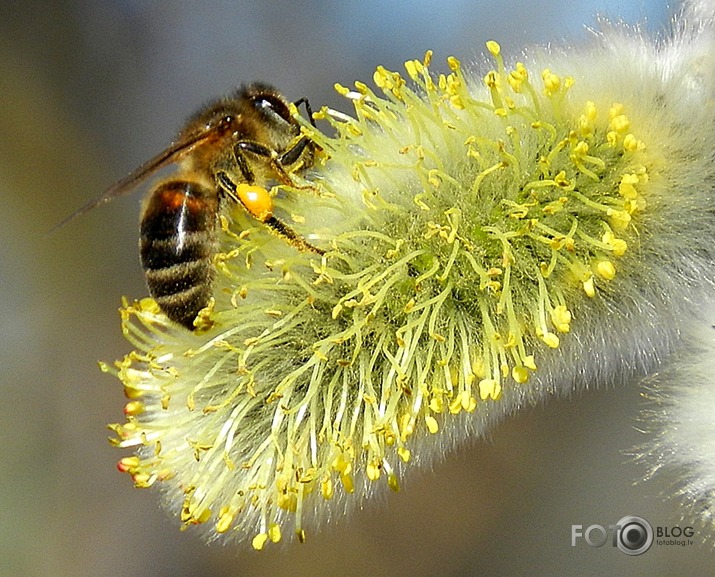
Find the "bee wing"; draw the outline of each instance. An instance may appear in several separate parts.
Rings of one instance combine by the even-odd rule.
[[[111,186],[100,195],[78,209],[63,220],[51,230],[50,235],[76,218],[110,201],[115,198],[129,193],[157,171],[176,161],[199,145],[215,136],[218,127],[210,127],[181,139],[171,145],[163,151],[140,166],[128,175]]]

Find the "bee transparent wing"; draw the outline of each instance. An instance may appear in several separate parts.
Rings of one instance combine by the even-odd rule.
[[[218,127],[214,126],[182,139],[172,144],[163,151],[140,166],[128,175],[111,186],[100,195],[78,209],[63,220],[52,229],[50,235],[78,217],[112,200],[117,197],[122,196],[131,192],[144,181],[158,171],[168,165],[173,163],[202,143],[213,137]]]

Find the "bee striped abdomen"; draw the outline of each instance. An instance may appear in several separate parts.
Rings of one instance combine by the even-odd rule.
[[[156,188],[150,197],[142,218],[140,234],[140,255],[149,291],[163,312],[172,320],[192,330],[194,321],[199,311],[207,305],[211,297],[214,272],[212,257],[215,252],[214,237],[218,206],[217,193],[197,183],[185,181],[169,181]]]

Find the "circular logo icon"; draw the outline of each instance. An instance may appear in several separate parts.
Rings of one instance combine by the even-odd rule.
[[[629,555],[640,555],[646,552],[651,546],[653,542],[654,534],[653,530],[649,522],[642,518],[637,516],[625,516],[616,524],[620,527],[617,538],[617,547],[623,552]]]

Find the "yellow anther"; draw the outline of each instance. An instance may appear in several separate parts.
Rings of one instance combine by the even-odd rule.
[[[618,238],[609,230],[604,233],[601,240],[606,244],[610,246],[614,255],[619,257],[626,253],[627,245],[626,241]]]
[[[119,460],[117,467],[120,472],[125,472],[132,473],[136,472],[141,462],[139,458],[140,457],[132,456],[130,457],[125,457]]]
[[[631,216],[627,211],[623,210],[616,210],[610,209],[607,213],[610,219],[610,221],[613,227],[618,230],[625,230],[631,222]]]
[[[523,63],[519,62],[517,62],[515,70],[519,77],[525,81],[528,80],[529,75],[528,71]]]
[[[156,480],[156,477],[152,475],[144,473],[137,473],[132,476],[132,480],[135,487],[140,488],[148,488],[152,486]],[[198,520],[195,522],[204,522],[199,520]],[[209,513],[210,516],[210,510]]]
[[[459,396],[461,405],[463,410],[468,410],[471,404],[473,398],[467,390],[461,392]]]
[[[624,115],[618,115],[611,119],[610,124],[610,128],[617,133],[623,135],[629,130],[631,124],[628,118]]]
[[[158,303],[152,298],[147,297],[140,299],[139,303],[139,308],[141,312],[146,312],[155,314],[159,314],[160,310]]]
[[[557,75],[551,72],[551,70],[547,68],[542,71],[542,79],[544,84],[544,88],[547,95],[552,95],[556,93],[560,90],[561,86],[561,78]]]
[[[440,395],[440,397],[434,397],[430,400],[429,405],[430,409],[435,413],[442,413],[444,409],[444,404],[443,399]]]
[[[436,419],[430,415],[429,415],[425,417],[425,421],[429,432],[433,434],[437,433],[439,429],[439,425]]]
[[[486,46],[488,50],[493,56],[498,56],[500,53],[500,49],[501,51],[500,45],[495,41],[491,40],[486,42]]]
[[[498,75],[496,71],[489,71],[484,77],[484,81],[485,85],[491,89],[495,88],[498,84]]]
[[[461,69],[461,62],[455,57],[450,55],[447,59],[447,63],[450,69],[455,72]]]
[[[565,171],[561,171],[554,177],[554,181],[556,185],[562,188],[567,188],[571,187],[571,181],[567,177]]]
[[[517,383],[522,384],[527,382],[529,378],[529,373],[526,367],[522,366],[517,366],[512,369],[512,377]]]
[[[340,477],[341,482],[346,493],[351,494],[355,491],[354,482],[352,475],[345,475],[341,474]]]
[[[584,291],[587,296],[591,297],[595,297],[595,287],[592,275],[587,280],[583,281],[582,286]]]
[[[460,110],[464,110],[466,107],[463,100],[460,96],[455,95],[450,97],[449,101],[455,108]]]
[[[366,472],[367,476],[370,481],[374,481],[379,479],[381,472],[381,468],[377,462],[369,462],[366,468]]]
[[[644,149],[645,145],[642,141],[637,139],[634,135],[629,133],[624,137],[623,144],[624,149],[629,152],[633,152]]]
[[[452,414],[458,414],[462,409],[461,398],[458,396],[452,400],[448,405],[449,411]]]
[[[334,83],[334,88],[340,95],[345,97],[350,93],[350,89],[338,83]]]
[[[216,524],[216,531],[219,533],[223,533],[227,531],[230,527],[235,517],[235,513],[228,510],[220,514],[219,518]]]
[[[417,61],[411,60],[405,62],[404,66],[406,71],[408,75],[413,81],[417,81],[421,72],[421,64]]]
[[[342,452],[337,456],[334,459],[331,465],[333,469],[343,475],[348,474],[352,471],[352,463],[350,457],[346,453]]]
[[[384,67],[378,66],[375,71],[373,75],[373,80],[376,86],[382,89],[388,89],[392,87],[392,83],[391,83],[389,78],[388,73]]]
[[[404,440],[413,434],[414,428],[410,414],[406,413],[401,417],[400,422],[400,430],[401,432],[400,437]]]
[[[334,493],[334,488],[332,480],[329,476],[321,481],[321,494],[325,500],[329,500],[333,497]]]
[[[546,332],[541,338],[544,343],[551,348],[558,348],[560,343],[559,337],[555,334],[551,332]],[[519,382],[521,381],[516,381]]]
[[[523,89],[523,85],[528,79],[528,73],[525,67],[522,63],[517,63],[516,68],[510,72],[507,78],[507,81],[512,89],[516,93],[521,93]]]
[[[575,157],[583,158],[588,155],[589,148],[588,144],[584,141],[579,141],[573,148],[572,153]]]
[[[608,114],[610,120],[624,113],[625,109],[624,105],[621,103],[613,103],[609,110]]]
[[[282,536],[280,527],[277,523],[273,523],[269,526],[268,533],[268,537],[272,543],[277,543],[280,541]]]
[[[534,356],[532,355],[528,355],[524,357],[523,357],[522,361],[524,366],[529,369],[536,372],[537,368],[535,362]]]
[[[557,251],[564,247],[565,244],[567,239],[563,236],[559,236],[552,239],[550,243],[550,248]]]
[[[646,202],[642,195],[633,200],[626,200],[624,204],[624,209],[629,215],[634,213],[637,211],[643,211],[646,207]]]
[[[475,411],[477,406],[477,399],[473,395],[469,395],[468,402],[466,406],[465,407],[463,403],[463,408],[464,408],[466,412],[470,413]]]
[[[598,115],[597,108],[594,102],[588,100],[585,105],[584,115],[586,119],[590,122],[594,122]]]
[[[145,410],[145,405],[140,401],[131,401],[126,404],[124,410],[124,414],[128,416],[136,416],[143,413]]]
[[[615,277],[616,273],[615,267],[611,261],[607,260],[601,260],[596,263],[596,267],[595,268],[598,275],[607,280],[611,280]]]
[[[489,399],[487,398],[497,399],[501,391],[501,386],[496,380],[492,379],[482,379],[478,385],[479,389],[480,398],[483,400]]]
[[[625,174],[621,176],[621,181],[619,185],[619,194],[625,198],[630,199],[634,199],[639,195],[634,185],[638,184],[641,180],[637,174]]]
[[[552,309],[550,314],[552,322],[557,331],[563,333],[568,333],[570,330],[570,325],[572,318],[571,312],[563,305],[558,305]]]
[[[282,493],[278,495],[276,501],[276,505],[282,509],[286,511],[295,512],[297,509],[297,495],[294,493]]]
[[[356,81],[354,84],[356,90],[359,94],[363,95],[367,95],[371,92],[370,91],[369,87],[364,83],[360,81]]]
[[[269,538],[267,533],[259,533],[253,538],[252,543],[253,548],[258,551],[262,550]]]
[[[390,489],[394,492],[399,492],[399,481],[397,477],[394,473],[392,473],[388,475],[388,485]]]

